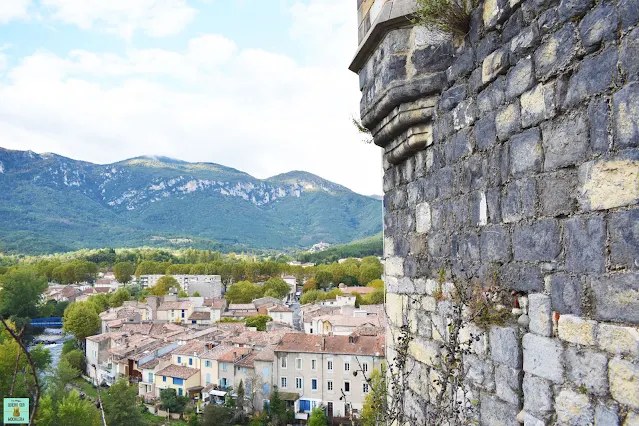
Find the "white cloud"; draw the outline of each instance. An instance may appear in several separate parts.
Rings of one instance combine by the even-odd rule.
[[[336,40],[349,31],[343,16],[334,14],[342,0],[311,0],[310,5],[297,5],[294,32],[316,60],[299,60],[258,49],[239,49],[233,41],[220,35],[210,34],[191,39],[182,52],[159,49],[131,49],[122,54],[73,50],[65,57],[39,51],[23,59],[7,72],[8,78],[0,81],[0,132],[3,136],[2,146],[44,152],[49,151],[83,160],[106,163],[144,154],[166,155],[190,161],[216,162],[240,169],[261,178],[293,170],[304,170],[315,173],[365,194],[381,193],[381,154],[379,148],[364,144],[349,118],[358,114],[360,96],[357,76],[347,70],[348,60],[354,52],[356,40],[352,43]],[[335,24],[325,24],[315,19],[317,13],[327,13],[326,20],[335,19]],[[331,9],[313,9],[331,2]],[[350,18],[355,12],[354,6],[349,4]]]
[[[163,37],[179,33],[194,17],[198,11],[187,4],[186,0],[41,0],[41,4],[49,10],[53,19],[77,26],[82,29],[96,28],[129,39],[137,30],[153,37]]]
[[[23,19],[27,17],[28,13],[28,9],[32,0],[2,0],[2,4],[0,6],[0,24],[5,24],[12,20],[19,19]]]

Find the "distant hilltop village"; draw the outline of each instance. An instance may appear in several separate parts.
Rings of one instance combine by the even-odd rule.
[[[309,250],[310,253],[320,252],[325,250],[329,248],[331,245],[331,244],[323,242],[319,242],[321,243],[314,244]]]

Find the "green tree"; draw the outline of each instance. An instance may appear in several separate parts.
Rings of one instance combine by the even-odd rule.
[[[322,289],[328,288],[333,278],[333,276],[329,271],[321,270],[316,273],[314,279],[317,284],[319,288],[324,288]]]
[[[200,423],[201,426],[234,426],[234,411],[225,406],[221,405],[214,404],[210,404],[205,407],[203,412],[202,419]]]
[[[80,348],[77,344],[77,343],[78,342],[73,339],[68,340],[63,341],[62,354],[63,355],[67,353]]]
[[[65,358],[61,358],[52,377],[49,377],[47,381],[47,390],[53,401],[54,407],[64,398],[67,393],[65,388],[67,384],[80,375],[81,371],[73,367]]]
[[[267,322],[273,321],[271,317],[267,315],[258,315],[256,316],[250,317],[245,320],[245,325],[248,327],[256,327],[258,331],[266,331],[266,326]]]
[[[367,295],[364,299],[365,299],[366,304],[373,305],[383,304],[384,302],[385,296],[385,292],[383,287],[381,288],[377,288],[372,292]]]
[[[247,281],[240,281],[230,286],[225,294],[225,297],[229,303],[251,303],[255,299],[259,298],[263,296],[263,288]]]
[[[117,281],[123,284],[126,284],[130,282],[136,270],[136,268],[134,264],[130,262],[122,262],[116,263],[113,267],[113,272],[115,277]]]
[[[73,350],[68,352],[62,355],[62,358],[66,359],[72,367],[80,371],[86,371],[86,362],[85,355],[83,351],[78,349]]]
[[[152,295],[161,296],[167,295],[171,287],[172,288],[177,288],[179,291],[181,288],[177,280],[173,276],[167,275],[160,278],[153,287],[150,287],[149,290]]]
[[[201,297],[200,293],[197,291],[196,291],[193,293],[193,297]]]
[[[276,294],[275,298],[281,299],[290,293],[291,287],[285,281],[280,278],[271,278],[265,282],[263,286],[264,293],[268,292],[272,290]]]
[[[23,318],[35,318],[38,314],[38,302],[42,293],[47,287],[47,281],[45,277],[40,275],[34,267],[28,266],[23,266],[10,270],[5,274],[0,276],[0,315],[7,317],[15,316]]]
[[[187,397],[178,396],[175,389],[169,388],[165,389],[160,389],[160,399],[163,410],[169,410],[173,413],[182,413],[188,401]]]
[[[284,426],[290,422],[294,419],[294,413],[286,408],[286,403],[281,397],[277,386],[274,386],[269,405],[268,410],[269,418],[272,425],[277,426]]]
[[[247,419],[246,414],[244,410],[245,394],[244,385],[241,379],[236,392],[237,397],[236,400],[236,410],[235,415],[233,421],[237,424],[245,424]]]
[[[87,303],[91,305],[98,314],[107,310],[110,308],[110,297],[106,294],[101,293],[96,295],[91,296],[87,299]]]
[[[137,399],[138,391],[137,386],[131,386],[125,378],[121,378],[112,385],[102,396],[106,420],[107,424],[111,426],[142,426],[146,424],[137,404]]]
[[[177,296],[180,298],[185,298],[189,297],[187,292],[182,289],[180,289]]]
[[[112,307],[118,307],[122,306],[125,301],[131,300],[131,295],[128,290],[124,288],[120,288],[114,293],[109,296],[109,305]]]
[[[387,399],[386,382],[385,378],[386,374],[384,364],[381,370],[375,369],[368,378],[369,386],[369,392],[365,397],[361,415],[361,421],[363,426],[377,426],[385,423],[385,415],[387,408]]]
[[[369,287],[376,288],[382,288],[384,287],[384,283],[383,280],[379,279],[376,279],[371,281],[365,286]]]
[[[304,284],[302,288],[302,291],[303,293],[311,290],[317,290],[318,287],[316,281],[313,279],[308,279]]]
[[[35,422],[37,426],[57,426],[57,414],[53,402],[51,394],[45,394],[41,399],[39,405],[38,411]]]
[[[316,407],[312,411],[308,421],[308,426],[328,426],[328,419],[323,409]]]
[[[57,419],[56,426],[75,426],[79,425],[88,426],[97,426],[101,425],[101,416],[97,408],[90,401],[80,399],[78,391],[72,390],[61,402],[58,407]]]
[[[380,279],[382,275],[383,271],[383,266],[379,260],[375,257],[371,256],[372,257],[367,257],[362,260],[362,264],[359,268],[359,282],[365,285],[371,282],[371,281]]]
[[[100,328],[100,319],[94,307],[88,302],[74,302],[65,310],[63,318],[63,330],[74,335],[80,346],[84,349],[84,345],[86,337],[96,334]]]

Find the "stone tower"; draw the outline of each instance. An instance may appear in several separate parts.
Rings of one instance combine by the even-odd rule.
[[[475,403],[475,418],[483,425],[639,425],[639,196],[639,2],[635,0],[485,0],[472,10],[466,36],[454,38],[416,25],[411,18],[416,6],[414,0],[358,0],[359,46],[349,68],[360,76],[362,124],[372,132],[375,144],[383,148],[384,182],[384,248],[389,324],[389,355],[397,348],[393,334],[404,324],[410,329],[409,359],[415,366],[404,394],[406,409],[417,423],[425,424],[434,410],[434,383],[442,368],[442,341],[446,340],[457,285],[492,301],[493,291],[506,295],[493,308],[510,316],[502,323],[465,324],[461,339],[471,333],[478,338],[464,357],[464,391]]]

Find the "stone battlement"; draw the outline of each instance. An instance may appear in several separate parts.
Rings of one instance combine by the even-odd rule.
[[[384,153],[384,239],[389,310],[397,328],[411,318],[419,324],[410,351],[422,371],[406,391],[414,412],[428,410],[428,384],[440,361],[433,360],[435,324],[446,317],[446,300],[434,298],[432,280],[463,281],[479,287],[490,278],[529,303],[525,308],[506,306],[518,314],[504,326],[494,326],[481,334],[486,346],[467,357],[469,386],[479,402],[479,420],[484,425],[547,424],[598,425],[639,424],[639,342],[639,64],[639,3],[634,0],[485,0],[472,12],[470,30],[463,41],[412,24],[413,0],[358,1],[359,45],[350,68],[360,76],[362,122]],[[416,298],[431,309],[407,313],[407,300]]]

